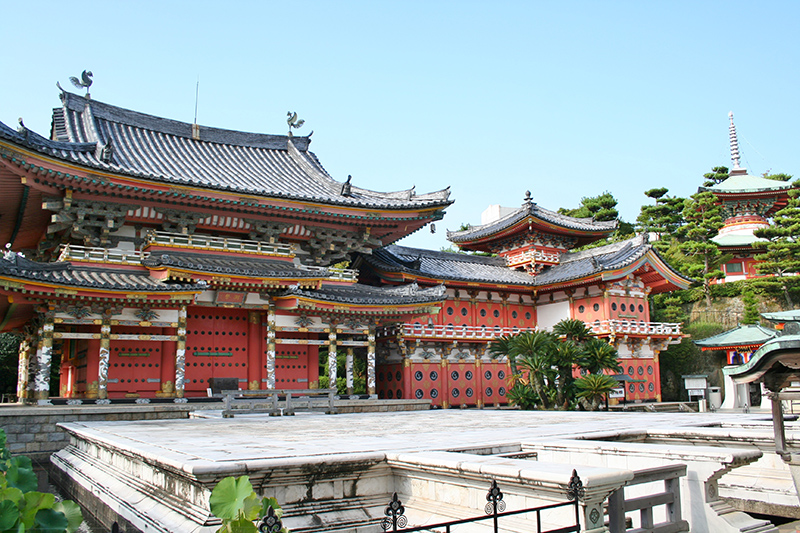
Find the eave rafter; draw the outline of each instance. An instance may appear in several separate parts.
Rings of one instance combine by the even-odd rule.
[[[275,216],[295,220],[329,222],[340,225],[344,221],[359,226],[392,230],[406,231],[410,225],[414,228],[442,218],[445,206],[422,207],[418,209],[399,209],[338,206],[268,197],[261,197],[233,192],[218,191],[194,187],[155,183],[114,174],[91,171],[32,153],[25,153],[14,146],[0,142],[0,162],[22,175],[24,183],[52,194],[71,189],[75,195],[86,194],[94,198],[107,197],[144,204],[148,203],[210,209],[215,213],[221,210],[243,215],[258,216]]]

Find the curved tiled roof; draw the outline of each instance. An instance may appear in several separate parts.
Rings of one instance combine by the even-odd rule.
[[[375,251],[370,255],[363,255],[364,259],[378,269],[391,272],[406,272],[414,275],[443,280],[463,281],[525,285],[534,285],[534,278],[526,273],[509,269],[504,258],[479,256],[449,252],[442,252],[391,245]]]
[[[634,263],[652,250],[644,234],[627,240],[578,252],[561,254],[559,264],[546,267],[535,276],[508,268],[504,258],[480,256],[448,252],[441,252],[391,245],[376,251],[370,256],[363,256],[366,261],[377,269],[389,272],[404,272],[413,275],[441,280],[509,284],[528,286],[543,286],[561,282],[566,282],[609,271],[623,268]],[[675,272],[678,277],[691,281]]]
[[[746,193],[776,191],[783,191],[794,187],[790,182],[785,182],[744,174],[736,174],[732,173],[729,177],[723,181],[708,187],[699,187],[699,191],[709,191],[717,193]]]
[[[449,189],[427,194],[416,194],[414,189],[394,192],[377,192],[336,181],[328,174],[314,154],[308,151],[310,138],[250,133],[199,126],[199,141],[192,137],[193,125],[124,109],[63,91],[61,95],[64,107],[54,109],[52,131],[54,142],[25,129],[20,133],[0,123],[0,137],[17,142],[66,161],[106,171],[169,183],[245,193],[265,197],[303,200],[337,205],[389,209],[409,209],[450,205]],[[103,156],[103,149],[107,144],[111,149],[110,159]]]
[[[288,294],[326,301],[362,305],[399,305],[433,303],[444,301],[446,288],[442,285],[424,289],[420,289],[415,282],[411,284],[394,287],[378,287],[360,284],[356,284],[344,286],[325,286],[317,290],[309,290],[297,288],[291,290]]]
[[[255,258],[250,256],[242,257],[230,255],[196,254],[196,253],[171,252],[169,253],[155,253],[142,260],[142,264],[148,268],[169,267],[216,274],[271,278],[326,278],[329,274],[327,269],[314,270],[298,268],[293,263],[285,261]]]
[[[74,267],[68,262],[56,263],[40,263],[28,260],[20,256],[16,256],[10,259],[0,258],[0,274],[24,280],[81,288],[106,290],[159,292],[164,291],[180,292],[185,291],[204,291],[204,286],[163,282],[153,278],[146,272],[107,268]]]
[[[541,207],[531,201],[515,211],[499,219],[483,225],[471,226],[466,230],[447,232],[447,237],[451,242],[458,243],[475,240],[495,234],[525,219],[529,216],[567,229],[593,233],[604,234],[613,231],[617,226],[617,221],[609,221],[597,222],[590,218],[576,218],[564,215]]]
[[[694,341],[697,346],[712,348],[713,347],[724,347],[745,346],[760,345],[774,338],[778,335],[777,331],[757,325],[743,325],[733,329],[705,339]]]

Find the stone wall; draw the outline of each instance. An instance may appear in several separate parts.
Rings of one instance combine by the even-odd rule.
[[[171,419],[188,418],[189,412],[195,408],[185,404],[162,404],[164,405],[84,406],[41,406],[31,407],[12,405],[0,407],[0,426],[7,434],[7,444],[12,455],[25,455],[36,461],[46,462],[51,454],[64,448],[69,442],[67,433],[56,425],[60,423],[73,422],[133,421],[138,420]]]

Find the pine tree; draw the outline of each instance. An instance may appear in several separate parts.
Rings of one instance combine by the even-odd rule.
[[[609,221],[616,220],[619,214],[616,208],[618,202],[611,193],[607,191],[602,194],[594,197],[585,197],[581,199],[581,206],[575,209],[559,208],[558,213],[578,218],[592,218],[596,221]]]
[[[645,195],[655,200],[655,205],[646,205],[642,206],[636,222],[637,229],[642,232],[655,234],[657,238],[654,245],[660,252],[669,247],[671,237],[683,223],[682,211],[685,198],[667,196],[668,188],[657,188],[646,191]]]
[[[748,287],[743,290],[742,294],[742,298],[744,305],[744,313],[740,324],[749,325],[760,324],[760,316],[758,308],[759,301],[752,289]]]
[[[729,176],[729,169],[724,166],[719,166],[717,167],[713,167],[711,172],[703,175],[705,181],[703,185],[705,187],[710,187],[716,184],[726,180]]]
[[[682,213],[686,223],[676,230],[679,240],[678,249],[688,259],[682,265],[682,269],[685,274],[693,278],[700,279],[706,300],[707,306],[711,307],[711,298],[710,287],[713,280],[725,276],[720,267],[726,258],[720,251],[718,246],[712,240],[723,225],[722,208],[716,196],[710,190],[697,193],[685,201]]]
[[[773,274],[778,277],[783,277],[789,274],[800,272],[800,241],[797,237],[800,233],[800,190],[794,189],[788,191],[789,200],[786,206],[775,213],[771,226],[754,231],[754,235],[767,241],[757,242],[753,244],[764,249],[764,253],[756,255],[755,259],[761,262],[755,266],[760,273]],[[788,306],[795,307],[785,283],[781,283]],[[800,182],[794,182],[795,187],[800,186]]]

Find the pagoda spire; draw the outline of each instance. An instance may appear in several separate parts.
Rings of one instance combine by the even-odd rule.
[[[733,112],[731,111],[728,115],[730,120],[729,131],[731,154],[731,159],[733,163],[733,171],[741,169],[739,162],[740,162],[740,158],[738,140],[735,126],[733,120]]]

